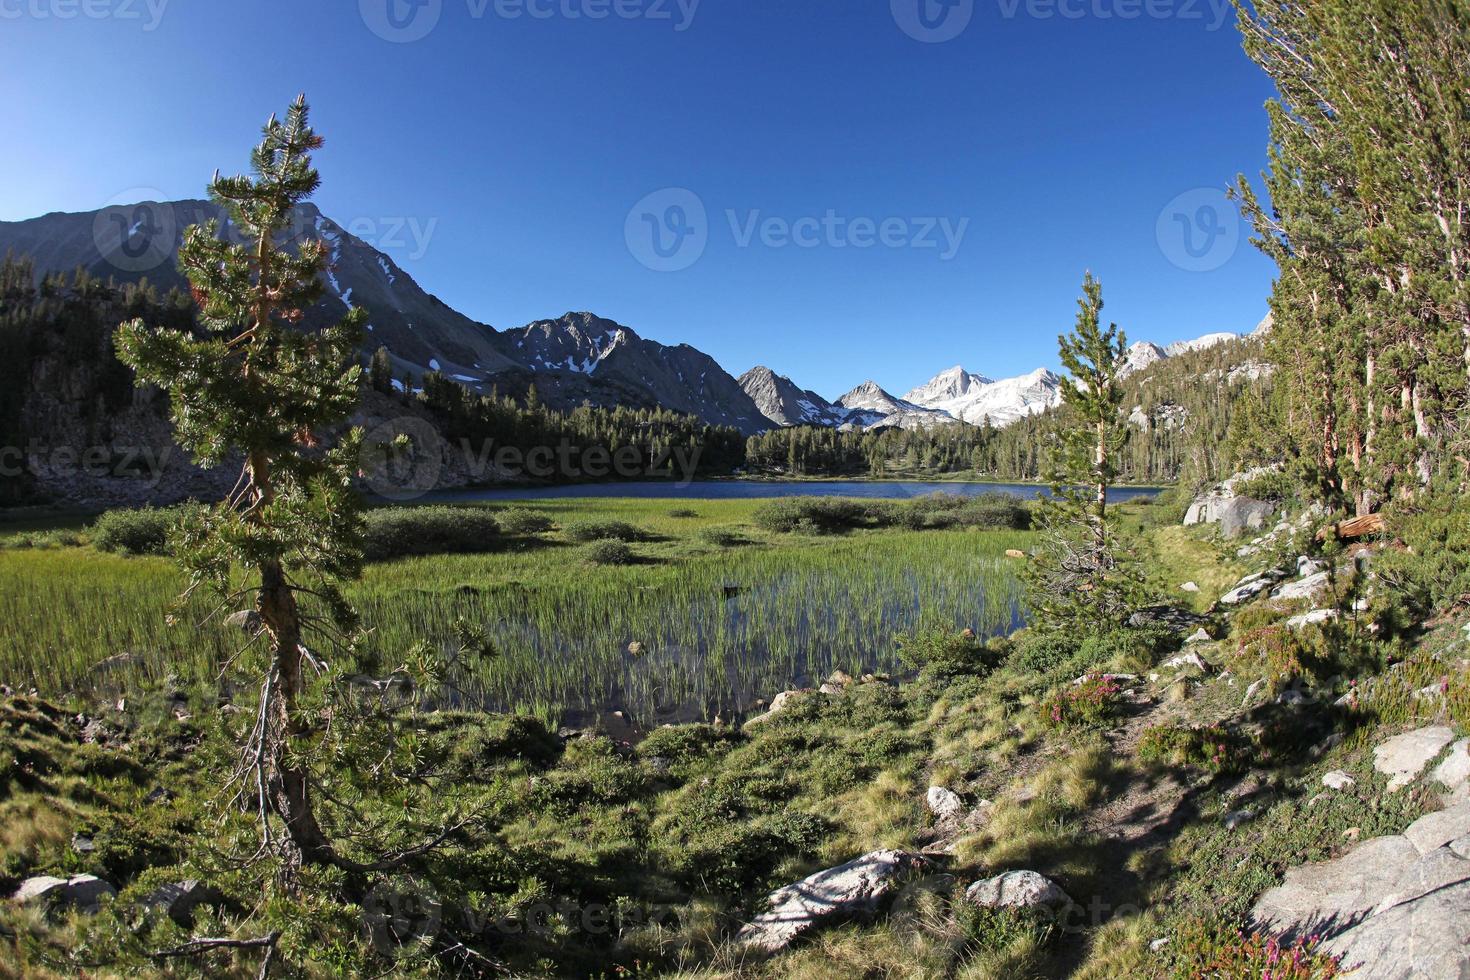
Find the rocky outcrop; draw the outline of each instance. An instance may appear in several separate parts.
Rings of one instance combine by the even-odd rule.
[[[737,944],[748,949],[771,953],[781,950],[798,937],[824,924],[856,915],[873,913],[910,876],[927,868],[929,863],[921,855],[897,850],[878,850],[834,868],[822,871],[772,893],[766,900],[767,910],[742,928],[736,938]]]
[[[1374,749],[1374,764],[1375,770],[1389,777],[1388,790],[1394,792],[1403,789],[1415,780],[1424,769],[1454,741],[1454,733],[1452,729],[1442,726],[1435,726],[1404,733],[1389,739]]]
[[[1237,537],[1246,530],[1261,530],[1276,510],[1276,504],[1239,495],[1236,490],[1237,486],[1269,472],[1269,468],[1258,468],[1234,476],[1196,498],[1191,504],[1184,519],[1184,525],[1219,523],[1222,536],[1229,538]]]
[[[1401,835],[1371,839],[1335,860],[1289,870],[1282,885],[1264,894],[1252,913],[1257,929],[1299,937],[1316,934],[1324,938],[1322,950],[1338,957],[1353,976],[1383,980],[1416,978],[1458,980],[1470,974],[1470,807],[1470,802],[1420,818]]]
[[[948,788],[940,786],[930,786],[926,795],[926,804],[931,813],[940,821],[954,819],[964,814],[965,806],[960,796]]]

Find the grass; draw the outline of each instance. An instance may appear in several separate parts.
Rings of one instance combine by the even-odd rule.
[[[1018,622],[1019,585],[1004,552],[1028,544],[1026,532],[885,529],[831,538],[763,531],[752,517],[763,502],[591,499],[543,501],[484,508],[514,512],[511,524],[530,532],[504,536],[495,551],[481,554],[439,554],[375,563],[347,592],[369,628],[365,659],[390,670],[421,640],[450,651],[462,622],[481,627],[498,655],[478,664],[462,691],[465,705],[586,719],[612,707],[627,709],[645,723],[713,717],[795,684],[812,684],[839,667],[854,674],[901,669],[891,638],[918,625],[920,614],[987,636],[1010,631]],[[124,653],[137,655],[138,666],[113,669],[202,681],[214,676],[243,640],[240,633],[215,621],[199,626],[211,610],[201,601],[179,611],[171,627],[164,615],[184,586],[181,575],[168,559],[105,554],[85,545],[40,549],[0,548],[0,682],[56,695],[91,685],[98,664]],[[578,541],[594,529],[599,537],[633,536],[632,556],[589,555]],[[637,658],[626,652],[633,642],[643,645]]]

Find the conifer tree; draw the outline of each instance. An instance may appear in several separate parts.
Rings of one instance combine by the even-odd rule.
[[[291,105],[283,122],[272,115],[251,158],[252,176],[215,177],[208,188],[212,199],[225,209],[242,244],[227,242],[214,221],[187,229],[179,260],[199,306],[202,337],[133,321],[118,328],[118,356],[136,371],[138,381],[168,390],[177,439],[203,467],[243,457],[242,475],[229,497],[190,520],[179,530],[176,551],[190,575],[190,590],[212,589],[224,608],[246,596],[253,599],[266,652],[257,721],[243,754],[241,777],[258,810],[263,850],[279,854],[289,884],[302,862],[329,863],[336,856],[317,819],[313,784],[301,748],[309,732],[297,709],[303,690],[304,633],[312,623],[349,643],[357,623],[337,584],[360,573],[360,515],[352,483],[358,438],[351,432],[332,449],[322,448],[323,432],[344,422],[358,402],[361,369],[357,353],[364,313],[353,309],[336,325],[316,332],[300,328],[306,312],[321,296],[328,255],[325,243],[307,239],[290,252],[280,244],[296,206],[310,197],[320,184],[310,156],[323,142],[310,126],[303,96]],[[308,615],[301,604],[307,595],[321,608]]]
[[[1067,424],[1057,441],[1050,498],[1041,501],[1037,520],[1043,543],[1027,571],[1028,598],[1036,626],[1042,629],[1066,629],[1078,625],[1120,624],[1137,601],[1140,586],[1128,556],[1108,519],[1108,493],[1117,477],[1117,458],[1127,436],[1127,423],[1121,413],[1123,395],[1118,378],[1126,362],[1127,339],[1115,324],[1101,327],[1102,296],[1100,283],[1088,273],[1085,277],[1074,331],[1058,338],[1060,360],[1072,377],[1063,387]]]

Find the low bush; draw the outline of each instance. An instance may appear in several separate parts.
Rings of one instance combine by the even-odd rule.
[[[364,513],[364,557],[370,561],[385,561],[407,556],[454,553],[472,553],[492,550],[501,543],[499,526],[493,514],[484,508],[441,506],[373,508]]]
[[[629,543],[646,540],[647,536],[646,532],[626,522],[614,520],[579,520],[566,525],[565,533],[571,540],[584,543],[608,540],[614,540]]]
[[[1292,498],[1298,490],[1297,482],[1287,473],[1280,471],[1268,471],[1245,480],[1238,481],[1233,485],[1236,495],[1258,500],[1273,502],[1281,502]]]
[[[900,660],[910,669],[940,676],[968,673],[980,673],[993,666],[993,658],[972,630],[957,631],[945,625],[928,625],[900,635],[896,639]]]
[[[543,514],[524,508],[509,508],[495,513],[495,518],[502,532],[508,535],[519,536],[530,536],[550,531],[554,526],[552,520]]]
[[[701,530],[698,534],[698,538],[702,543],[715,547],[723,548],[734,547],[742,544],[746,541],[737,529],[725,527],[710,527]]]
[[[1122,687],[1109,675],[1088,675],[1081,682],[1060,688],[1041,702],[1040,709],[1043,721],[1053,727],[1061,728],[1098,726],[1112,718],[1121,702]]]
[[[1172,724],[1162,724],[1146,729],[1139,743],[1138,755],[1144,762],[1157,762],[1176,766],[1191,765],[1216,773],[1238,772],[1250,766],[1250,745],[1246,740],[1218,724],[1195,728]]]
[[[611,566],[631,565],[636,559],[634,551],[626,542],[610,538],[589,542],[583,550],[584,561],[594,565]]]
[[[690,508],[675,508],[669,512],[669,517],[679,519],[687,519],[696,518],[700,515],[697,511]]]
[[[1028,630],[1014,646],[1008,664],[1018,670],[1040,673],[1048,673],[1057,670],[1072,660],[1078,650],[1078,641],[1068,634]]]
[[[661,728],[657,729],[638,745],[637,754],[641,759],[664,758],[677,765],[705,759],[724,754],[740,741],[740,734],[730,729],[704,724],[694,724]]]
[[[807,497],[776,500],[757,509],[754,514],[755,524],[769,531],[785,533],[835,534],[860,528],[882,526],[887,523],[885,512],[891,506],[884,502],[832,497]]]
[[[1217,922],[1193,922],[1185,925],[1167,947],[1171,953],[1171,976],[1180,980],[1201,977],[1260,977],[1275,980],[1329,980],[1343,974],[1340,959],[1321,951],[1319,936],[1292,940],[1245,931]]]
[[[169,534],[189,509],[185,507],[163,508],[145,508],[110,510],[99,516],[90,530],[89,537],[94,546],[103,551],[135,555],[161,555],[167,552]]]

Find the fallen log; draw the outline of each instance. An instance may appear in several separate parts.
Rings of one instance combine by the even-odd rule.
[[[1316,535],[1317,541],[1324,541],[1334,534],[1339,540],[1354,540],[1369,536],[1383,533],[1386,528],[1385,518],[1380,512],[1342,521],[1323,528]]]

